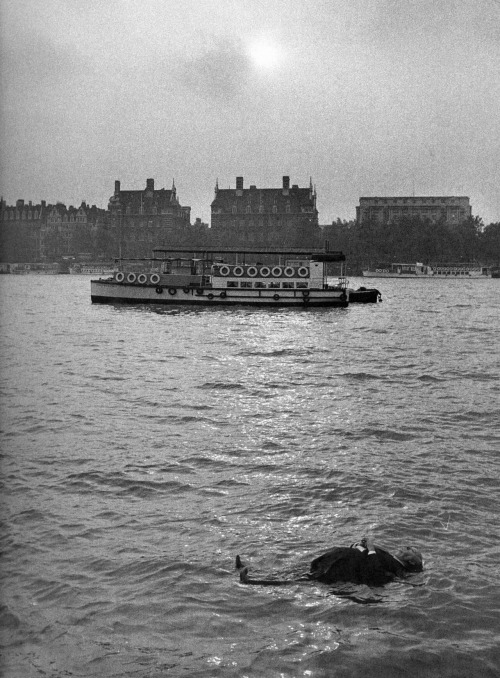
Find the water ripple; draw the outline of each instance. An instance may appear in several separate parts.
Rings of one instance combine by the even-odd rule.
[[[462,281],[460,300],[451,281],[384,281],[384,304],[318,311],[206,310],[134,308],[90,305],[88,279],[71,276],[32,281],[31,276],[1,276],[3,309],[1,407],[2,520],[0,530],[4,592],[0,613],[5,677],[40,675],[159,676],[322,676],[371,674],[384,676],[497,677],[499,661],[499,443],[500,356],[497,337],[499,314],[497,281]],[[274,589],[243,586],[233,568],[236,552],[249,561],[253,572],[293,577],[306,571],[312,558],[335,544],[349,544],[371,531],[389,549],[415,542],[425,554],[423,574],[379,589],[350,585],[331,587],[309,583]]]

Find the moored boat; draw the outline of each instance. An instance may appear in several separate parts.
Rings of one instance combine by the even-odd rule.
[[[10,264],[10,273],[18,275],[56,275],[63,274],[66,272],[60,263],[37,263],[14,263]]]
[[[362,273],[363,277],[400,278],[431,277],[432,273],[431,268],[419,262],[413,264],[403,263],[378,264],[373,270],[363,270]]]
[[[362,271],[363,277],[388,278],[439,278],[448,277],[471,278],[482,278],[491,276],[491,272],[489,268],[476,263],[444,263],[425,265],[419,261],[414,264],[402,263],[379,264],[372,269]]]
[[[431,264],[432,275],[438,277],[480,278],[491,277],[491,271],[488,267],[482,266],[477,263],[450,263],[446,264]]]
[[[117,271],[116,266],[112,263],[88,263],[76,263],[69,267],[69,273],[73,275],[103,275],[112,276]]]
[[[330,264],[344,261],[346,257],[340,252],[287,249],[280,250],[222,249],[206,249],[200,250],[172,248],[168,249],[155,249],[150,260],[120,260],[119,271],[108,279],[91,280],[91,299],[93,303],[161,304],[222,305],[250,305],[298,307],[346,307],[348,303],[347,281],[341,276],[337,285],[328,284],[327,273]],[[252,260],[257,254],[265,263]],[[267,263],[272,258],[275,263]],[[228,257],[227,263],[222,257]]]

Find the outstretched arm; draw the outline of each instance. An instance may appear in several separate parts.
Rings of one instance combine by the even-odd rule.
[[[292,584],[305,579],[292,579],[288,580],[272,579],[251,579],[248,575],[248,571],[249,569],[241,559],[239,555],[237,555],[235,565],[238,570],[240,575],[240,582],[245,584],[265,586],[279,586]]]

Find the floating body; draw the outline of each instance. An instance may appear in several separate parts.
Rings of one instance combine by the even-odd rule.
[[[423,568],[422,554],[412,547],[408,547],[398,552],[395,556],[384,549],[365,542],[347,547],[334,547],[312,561],[309,572],[295,579],[255,579],[248,576],[248,568],[241,560],[240,556],[236,556],[236,567],[240,573],[240,582],[247,584],[273,586],[291,584],[302,581],[317,581],[328,584],[346,582],[379,586],[387,583],[397,578],[403,578],[413,572],[421,572]]]

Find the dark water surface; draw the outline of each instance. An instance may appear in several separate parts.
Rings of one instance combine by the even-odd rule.
[[[2,675],[8,678],[85,676],[126,677],[198,676],[299,677],[499,676],[500,659],[500,522],[499,518],[500,324],[500,280],[374,280],[383,293],[383,304],[328,310],[233,310],[91,306],[89,278],[74,276],[1,276],[1,471]],[[390,550],[411,543],[422,548],[426,570],[411,581],[378,588],[299,584],[281,589],[242,586],[233,568],[236,553],[251,563],[254,574],[300,573],[323,549],[356,541],[369,531]]]

